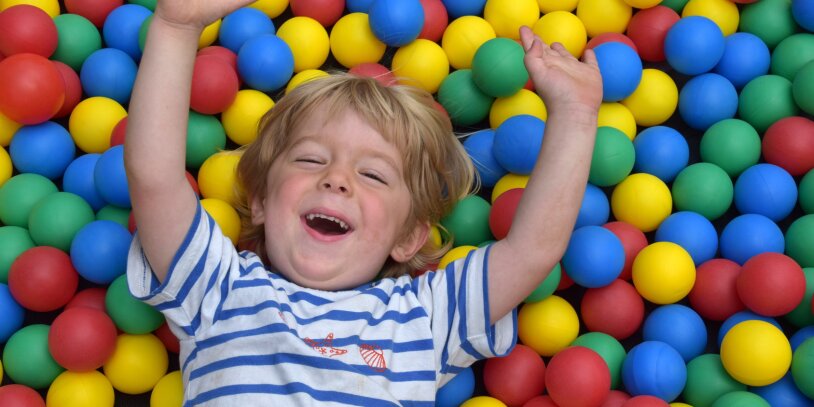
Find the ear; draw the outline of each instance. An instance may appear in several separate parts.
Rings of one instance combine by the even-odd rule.
[[[413,258],[424,245],[427,241],[430,229],[430,226],[428,222],[417,222],[417,223],[413,230],[399,241],[391,251],[390,255],[396,262],[403,263]]]
[[[259,198],[255,197],[251,199],[251,205],[250,203],[251,211],[251,220],[253,225],[260,225],[264,223],[264,200]]]

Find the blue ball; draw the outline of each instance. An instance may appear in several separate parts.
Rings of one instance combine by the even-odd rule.
[[[800,391],[794,382],[791,372],[788,372],[783,378],[767,386],[756,387],[752,387],[750,391],[760,396],[768,402],[770,406],[797,407],[809,407],[814,406],[814,400],[811,400]]]
[[[18,330],[23,326],[25,312],[22,306],[15,301],[10,292],[8,285],[0,282],[0,343],[4,343]]]
[[[693,78],[686,82],[679,95],[679,104],[678,108],[681,118],[693,129],[704,131],[714,124],[722,120],[733,118],[737,112],[739,100],[737,91],[732,83],[720,74],[708,73]]]
[[[463,143],[464,148],[473,162],[480,178],[481,185],[485,187],[493,187],[501,177],[508,173],[499,163],[492,152],[495,134],[495,131],[491,129],[483,129],[468,136]]]
[[[135,4],[124,4],[111,11],[105,20],[103,27],[103,39],[107,47],[118,49],[128,54],[133,60],[138,61],[140,60],[142,53],[139,43],[139,32],[144,21],[152,15],[152,11],[143,6]]]
[[[251,39],[262,35],[271,34],[275,34],[276,30],[271,19],[261,11],[254,8],[245,7],[236,10],[223,18],[219,32],[219,41],[221,45],[229,49],[235,53],[238,53],[244,43]]]
[[[643,130],[634,138],[633,143],[636,158],[633,168],[635,172],[647,173],[657,177],[666,183],[672,182],[679,172],[685,168],[689,161],[690,149],[685,137],[675,129],[665,126],[653,126]]]
[[[91,282],[98,284],[109,284],[119,276],[125,274],[127,263],[127,257],[132,237],[129,231],[124,227],[116,222],[105,220],[98,220],[87,224],[78,231],[71,243],[70,252],[71,261],[79,275]]]
[[[620,101],[633,93],[641,81],[643,68],[641,60],[637,52],[627,45],[619,42],[606,42],[594,48],[603,84],[603,101],[608,102]]]
[[[84,62],[80,71],[80,78],[83,90],[89,97],[102,96],[115,100],[121,104],[128,104],[137,73],[137,65],[129,55],[123,51],[115,48],[104,48],[93,52]]]
[[[64,192],[71,192],[83,198],[91,207],[96,212],[106,205],[106,201],[102,197],[97,191],[94,176],[95,167],[101,155],[99,154],[85,154],[78,157],[69,164],[64,173],[62,183]]]
[[[359,12],[362,13],[368,13],[369,10],[374,0],[346,0],[346,7],[349,13]]]
[[[798,192],[795,180],[786,170],[773,164],[761,163],[752,166],[743,171],[738,178],[734,187],[734,200],[736,208],[742,213],[751,213],[763,215],[776,222],[783,220],[792,212],[797,201]]]
[[[63,126],[51,121],[47,121],[36,125],[23,126],[18,129],[11,140],[8,153],[15,168],[21,173],[33,173],[41,175],[52,180],[56,179],[62,176],[66,168],[74,158],[75,152],[75,145],[70,134]]]
[[[726,37],[724,52],[714,71],[728,79],[738,90],[751,80],[759,76],[765,75],[769,72],[771,61],[771,56],[767,45],[758,37],[752,33],[742,32],[737,32]]]
[[[643,324],[643,341],[658,341],[666,343],[678,351],[685,363],[702,354],[707,346],[707,330],[703,319],[693,310],[685,305],[675,304],[669,304],[657,308],[650,313]]]
[[[443,3],[448,13],[450,20],[463,16],[470,15],[481,16],[485,7],[486,0],[442,0]]]
[[[721,256],[742,265],[752,257],[760,253],[769,252],[784,253],[785,239],[782,231],[778,225],[766,216],[757,214],[743,214],[732,219],[724,228],[720,235],[719,244]]]
[[[130,208],[131,204],[124,164],[124,151],[122,145],[112,147],[103,153],[98,160],[94,170],[94,181],[100,196],[108,203],[112,205],[124,208]]]
[[[782,330],[782,328],[778,322],[773,318],[757,314],[750,311],[740,311],[727,318],[722,324],[719,329],[717,340],[718,349],[720,349],[721,345],[726,334],[733,327],[739,323],[748,320],[758,320],[767,322]]]
[[[389,46],[398,47],[408,44],[418,37],[424,25],[424,10],[419,0],[374,0],[369,9],[369,21],[371,29],[376,37]]]
[[[800,329],[792,335],[789,341],[793,351],[806,340],[814,336],[814,325],[810,325]]]
[[[542,144],[545,122],[532,115],[521,114],[510,117],[500,124],[495,131],[493,154],[502,167],[512,173],[526,175],[530,174],[535,164]]]
[[[475,378],[471,367],[468,367],[457,374],[454,378],[438,389],[436,396],[435,407],[457,407],[473,396],[475,388]]]
[[[701,264],[715,257],[718,247],[718,234],[716,229],[712,222],[705,217],[695,212],[687,211],[676,212],[667,217],[659,226],[654,237],[656,241],[666,241],[675,243],[683,247],[691,256],[696,266]]]
[[[679,352],[666,343],[658,341],[644,341],[634,346],[628,353],[622,364],[622,378],[624,386],[632,396],[643,395],[651,395],[670,402],[677,398],[685,386],[687,376],[686,365]]]
[[[592,184],[588,183],[584,194],[575,224],[574,229],[580,228],[584,226],[600,226],[608,222],[610,214],[610,204],[607,196],[602,189]]]
[[[237,63],[240,76],[251,88],[264,92],[270,92],[275,91],[285,86],[293,75],[294,67],[294,58],[290,47],[281,39],[273,34],[265,34],[253,38],[245,42],[238,53]]]
[[[814,2],[807,0],[791,0],[791,11],[793,18],[801,27],[810,32],[814,31]]]
[[[568,276],[572,278],[576,284],[589,288],[597,288],[606,286],[615,280],[619,275],[624,267],[625,257],[624,247],[618,237],[611,231],[600,226],[585,226],[575,230],[572,234],[567,248],[562,260],[562,265],[565,269]]]
[[[719,61],[724,53],[725,43],[724,36],[718,25],[708,18],[700,16],[689,16],[681,19],[670,28],[665,38],[664,47],[665,56],[669,65],[679,72],[688,75],[697,75],[711,70]]]

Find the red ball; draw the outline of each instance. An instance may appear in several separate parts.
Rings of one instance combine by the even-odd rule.
[[[629,281],[632,276],[632,264],[639,252],[649,244],[646,236],[641,230],[626,222],[620,221],[613,221],[602,226],[614,233],[621,242],[625,253],[625,261],[623,269],[618,278]]]
[[[707,261],[698,266],[696,272],[696,281],[688,297],[691,306],[702,318],[713,321],[723,321],[745,308],[738,295],[735,282],[741,271],[741,266],[732,260],[718,258]]]
[[[769,127],[764,134],[762,145],[762,152],[766,162],[776,165],[784,169],[793,176],[801,176],[814,168],[814,121],[807,118],[796,116],[792,116],[778,120]]]
[[[565,271],[564,267],[562,270],[560,281],[557,288],[556,287],[556,291],[560,291],[565,290],[569,288],[575,284],[575,282],[569,277]]]
[[[314,19],[327,28],[333,25],[343,14],[345,7],[345,0],[290,0],[290,5],[292,13],[296,16],[306,16]]]
[[[47,58],[51,56],[57,48],[58,34],[56,26],[52,18],[43,10],[32,5],[20,4],[8,8],[0,13],[0,53],[7,56],[22,53],[33,53]]]
[[[225,59],[216,55],[204,55],[196,57],[193,73],[192,82],[190,104],[191,109],[199,113],[212,115],[223,112],[234,102],[239,88],[238,75]]]
[[[664,52],[664,40],[669,30],[676,22],[680,20],[680,16],[671,8],[659,5],[654,7],[640,10],[634,14],[629,23],[627,29],[627,35],[636,45],[639,55],[643,60],[651,62],[660,62],[666,59]]]
[[[42,56],[28,53],[11,55],[0,62],[0,112],[13,121],[25,125],[39,124],[52,118],[61,108],[65,99],[65,87],[61,73],[53,62]]]
[[[11,294],[20,305],[27,309],[38,312],[44,312],[53,311],[65,305],[73,296],[77,289],[79,277],[71,262],[70,257],[64,252],[56,248],[47,246],[39,246],[28,249],[17,257],[9,268],[8,283]]]
[[[624,392],[619,390],[611,390],[601,406],[602,407],[621,407],[625,402],[631,398],[631,396]]]
[[[235,72],[238,72],[237,63],[237,54],[226,47],[213,45],[203,48],[198,51],[197,56],[212,55],[220,57],[232,67]]]
[[[580,346],[572,346],[556,353],[549,362],[545,376],[546,387],[549,395],[559,407],[600,407],[609,393],[611,381],[609,369],[604,359],[592,349]]]
[[[592,38],[588,41],[586,45],[586,49],[592,49],[604,43],[609,42],[620,42],[625,44],[629,46],[633,49],[638,53],[638,49],[636,45],[630,38],[623,34],[611,32],[606,32],[598,35]]]
[[[426,39],[435,42],[439,42],[441,39],[448,24],[448,14],[446,8],[441,0],[419,0],[424,10],[424,24],[418,38]]]
[[[505,238],[508,234],[518,205],[525,188],[515,188],[506,191],[498,196],[495,200],[491,208],[489,215],[489,227],[494,237],[499,240]]]
[[[75,307],[64,311],[54,319],[48,334],[48,344],[49,352],[57,363],[68,370],[80,372],[88,372],[99,368],[108,360],[115,350],[117,331],[115,324],[107,314],[97,309],[86,307]]]
[[[26,386],[19,384],[11,384],[0,387],[0,407],[44,407],[46,406],[45,402],[38,392]]]
[[[586,290],[581,301],[580,312],[584,324],[589,331],[602,332],[612,336],[618,340],[623,340],[634,334],[641,326],[644,316],[644,302],[632,284],[623,280],[617,279],[607,286],[599,288],[593,288]]]
[[[70,301],[65,306],[65,310],[80,307],[92,308],[100,311],[106,313],[106,306],[105,301],[107,289],[102,287],[90,287],[82,290],[76,293]]]
[[[127,123],[129,118],[126,116],[115,125],[111,133],[110,143],[111,147],[118,145],[123,145],[125,141]]]
[[[68,117],[75,107],[82,100],[82,88],[79,76],[70,66],[59,61],[52,61],[58,69],[61,75],[65,89],[65,98],[61,107],[54,116],[56,118]]]
[[[395,85],[397,81],[392,71],[383,65],[376,63],[361,63],[349,69],[349,73],[365,77],[369,77],[375,79],[384,86],[390,86]]]
[[[669,407],[669,404],[665,401],[657,397],[650,395],[640,395],[631,398],[622,405],[622,407]]]
[[[749,259],[742,267],[741,271],[736,280],[737,293],[745,306],[750,310],[758,314],[771,317],[783,315],[792,311],[802,300],[805,295],[806,279],[801,267],[791,258],[783,254],[771,252],[764,252]]]
[[[542,395],[533,398],[524,403],[522,407],[558,407],[556,403],[547,395]]]
[[[116,8],[124,4],[124,0],[65,0],[64,2],[66,10],[70,13],[81,15],[93,23],[97,28],[102,28],[105,20],[110,13]]]
[[[163,344],[167,350],[173,352],[177,354],[180,352],[180,344],[178,339],[170,330],[168,326],[166,320],[160,327],[156,329],[153,333]]]
[[[542,395],[545,388],[545,374],[546,368],[543,360],[532,348],[518,343],[508,356],[488,359],[485,364],[483,374],[485,388],[489,394],[510,406],[519,406],[536,396]]]
[[[200,192],[198,184],[195,177],[188,171],[187,170],[185,174],[188,181],[188,182],[197,196],[200,196]]]

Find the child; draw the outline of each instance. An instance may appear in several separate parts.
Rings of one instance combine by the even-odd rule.
[[[131,103],[125,156],[133,210],[139,228],[128,263],[128,281],[133,294],[163,312],[180,341],[185,405],[434,405],[435,390],[478,359],[504,355],[512,349],[516,335],[515,307],[540,283],[564,252],[576,218],[588,172],[601,96],[601,81],[593,53],[587,50],[582,64],[558,44],[548,48],[525,27],[521,31],[526,67],[549,112],[543,148],[507,237],[441,270],[412,279],[403,272],[426,264],[439,256],[426,241],[429,230],[471,186],[472,168],[448,123],[431,107],[431,96],[405,87],[384,88],[372,80],[342,76],[305,83],[283,98],[266,117],[258,140],[245,151],[239,167],[252,239],[258,239],[257,252],[237,252],[199,205],[184,176],[185,139],[192,68],[199,35],[204,25],[251,1],[243,0],[158,0]]]

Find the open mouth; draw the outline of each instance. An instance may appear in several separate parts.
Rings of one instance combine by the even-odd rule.
[[[343,235],[350,232],[351,230],[350,226],[342,220],[335,217],[319,213],[310,213],[305,216],[305,222],[307,226],[319,233],[325,235],[334,236]]]

